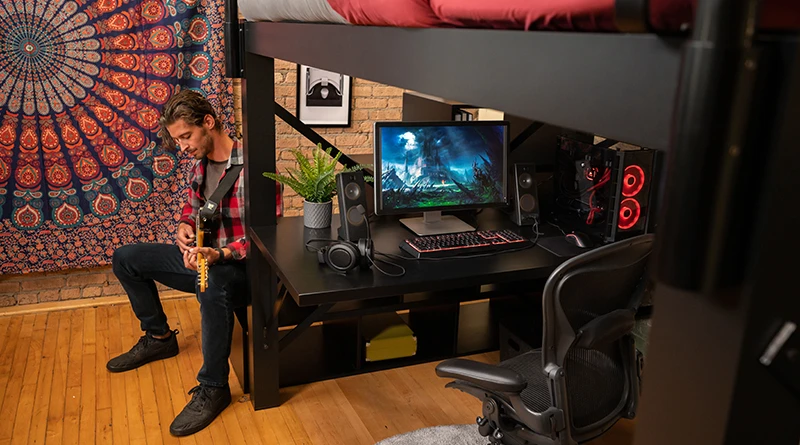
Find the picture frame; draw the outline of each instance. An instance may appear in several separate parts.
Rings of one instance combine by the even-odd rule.
[[[299,120],[311,127],[349,127],[351,123],[352,78],[346,75],[305,65],[297,64],[297,88],[296,115]]]

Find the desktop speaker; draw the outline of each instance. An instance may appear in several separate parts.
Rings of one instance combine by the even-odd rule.
[[[514,165],[514,206],[512,215],[512,220],[518,225],[522,226],[529,225],[533,225],[538,216],[540,211],[536,180],[535,179],[535,164],[531,163],[518,163]]]
[[[657,184],[655,176],[656,151],[651,149],[628,150],[618,150],[599,145],[594,145],[561,137],[558,151],[554,185],[555,203],[552,218],[563,230],[573,230],[587,234],[597,242],[612,242],[649,232],[652,203],[653,184]]]
[[[367,207],[367,196],[363,172],[358,171],[337,174],[337,192],[341,224],[339,230],[339,238],[356,243],[359,239],[368,238],[368,227],[362,212],[357,207],[361,204],[365,210]]]

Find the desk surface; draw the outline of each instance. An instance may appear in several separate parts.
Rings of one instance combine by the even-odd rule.
[[[442,261],[389,260],[402,265],[407,271],[403,277],[387,277],[374,268],[367,270],[356,269],[345,275],[339,274],[318,263],[316,253],[305,248],[305,242],[312,238],[336,238],[340,215],[334,214],[332,227],[325,229],[311,229],[304,227],[302,217],[280,217],[276,226],[256,227],[250,230],[250,239],[266,258],[298,304],[302,306],[383,297],[415,292],[432,291],[544,278],[567,258],[560,258],[537,246],[525,250],[476,258],[455,258]],[[398,222],[398,217],[376,217],[371,222],[373,243],[377,252],[406,256],[398,247],[402,240],[416,236]],[[513,229],[533,240],[534,236],[532,228],[515,226],[502,211],[487,209],[477,215],[478,229]],[[396,268],[379,261],[378,266],[391,273],[399,272]],[[475,222],[464,217],[471,225]],[[326,243],[314,243],[321,247]]]

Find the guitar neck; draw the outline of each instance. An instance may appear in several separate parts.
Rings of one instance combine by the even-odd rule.
[[[196,243],[197,247],[204,247],[204,240],[205,230],[203,225],[198,215],[196,222],[195,232],[196,238]]]
[[[198,250],[197,257],[198,283],[200,292],[205,292],[208,282],[208,265],[204,256]],[[204,239],[205,231],[202,223],[198,216],[196,224],[196,247],[204,247]]]

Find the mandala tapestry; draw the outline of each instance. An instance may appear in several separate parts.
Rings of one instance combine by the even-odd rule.
[[[159,110],[175,90],[188,87],[203,92],[222,114],[228,131],[233,131],[232,86],[224,76],[222,21],[223,0],[1,0],[0,5],[0,274],[80,268],[108,264],[116,247],[133,242],[172,242],[184,198],[190,161],[173,152],[163,150],[157,137]]]

